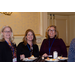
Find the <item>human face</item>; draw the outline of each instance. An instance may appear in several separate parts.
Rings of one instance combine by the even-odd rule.
[[[12,31],[11,33],[11,31],[9,27],[6,27],[2,33],[5,40],[6,39],[10,39]]]
[[[56,34],[55,29],[54,27],[50,27],[48,31],[48,34],[50,38],[54,38]]]
[[[32,32],[28,32],[27,37],[26,35],[27,41],[32,41],[33,39],[33,33]]]

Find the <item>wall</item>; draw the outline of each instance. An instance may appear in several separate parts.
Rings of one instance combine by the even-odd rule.
[[[40,29],[41,31],[40,26],[40,12],[14,12],[10,15],[12,16],[5,15],[0,13],[0,31],[2,27],[6,25],[11,26],[12,27],[15,38],[14,40],[18,46],[19,41],[20,42],[21,42],[26,30],[29,29],[35,30],[34,31],[36,35],[40,35]]]
[[[61,34],[60,38],[61,36],[65,42],[67,46],[70,46],[70,42],[71,42],[74,37],[75,39],[75,15],[63,16],[62,16],[58,15],[60,16],[56,15],[55,26],[56,24],[58,31],[59,29],[59,32],[60,30],[63,35],[63,38]],[[38,20],[39,24],[38,28],[39,27],[38,29],[40,30],[37,32],[36,31],[38,30],[35,30],[36,35],[37,39],[37,44],[39,45],[39,49],[43,40],[44,38],[45,40],[45,34],[46,30],[50,23],[48,22],[50,22],[47,12],[40,12],[39,14],[40,18],[39,16],[39,22]],[[15,36],[15,40],[17,44],[21,41],[22,41],[23,36]],[[63,32],[64,28],[65,29],[64,33],[65,33],[64,35]],[[60,21],[61,21],[61,22],[60,23]],[[59,25],[58,26],[58,24],[59,24]],[[65,25],[67,26],[64,26]],[[32,27],[33,27],[33,26],[32,25]],[[63,31],[61,31],[61,30],[62,30]],[[40,35],[37,35],[38,34]]]
[[[14,34],[14,35],[19,36],[20,35],[24,35],[25,31],[30,28],[33,29],[36,34],[40,34],[40,12],[14,12],[10,15],[12,16],[3,15],[5,14],[0,14],[0,30],[4,25],[8,25],[12,27]]]
[[[39,21],[40,22],[38,26],[38,27],[40,27],[35,30],[36,31],[39,30],[39,34],[36,34],[37,42],[37,43],[39,47],[39,50],[42,43],[43,39],[45,39],[45,35],[46,29],[48,25],[47,24],[47,12],[40,12],[40,16]],[[19,36],[15,36],[15,39],[14,40],[18,46],[18,43],[22,41],[23,35]],[[31,25],[33,28],[34,31],[34,26]],[[33,22],[34,22],[34,21],[33,20]],[[36,27],[37,27],[37,26],[36,25]],[[35,33],[36,33],[37,32],[35,32]]]
[[[55,23],[56,27],[57,25],[57,29],[61,34],[59,36],[61,39],[62,37],[67,46],[70,46],[70,44],[73,38],[75,38],[75,15],[71,15],[73,14],[69,15],[64,15],[66,16],[62,15],[55,15],[55,22],[53,24]],[[50,19],[50,15],[48,13],[48,27],[50,24],[51,20]],[[63,14],[63,13],[62,12],[62,14]]]
[[[18,46],[18,43],[22,41],[25,31],[29,28],[33,29],[36,35],[37,41],[38,46],[39,44],[39,49],[43,40],[44,38],[45,40],[45,33],[47,28],[50,24],[50,20],[47,12],[14,12],[10,15],[12,16],[3,15],[5,14],[0,14],[0,31],[1,29],[4,25],[8,25],[12,27],[15,37],[14,41],[15,41]],[[71,16],[61,16],[63,17],[59,16],[55,16],[57,17],[57,21],[55,21],[55,25],[59,20],[60,18],[62,21],[63,22],[64,21],[68,27],[67,26],[68,31],[67,38],[68,36],[68,40],[66,37],[66,39],[68,42],[67,46],[68,44],[69,46],[71,41],[74,37],[75,39],[75,15]]]
[[[69,45],[70,43],[71,42],[74,37],[75,39],[75,15],[71,16],[69,16]]]
[[[0,31],[2,27],[6,25],[11,26],[13,30],[14,36],[14,42],[18,45],[22,40],[26,30],[29,29],[35,30],[34,31],[37,39],[37,43],[40,49],[40,47],[42,42],[45,37],[45,33],[47,26],[47,12],[14,12],[10,15],[12,16],[8,16],[0,13]]]

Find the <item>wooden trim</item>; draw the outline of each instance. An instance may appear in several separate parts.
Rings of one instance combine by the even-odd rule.
[[[14,36],[24,36],[26,34],[14,34]],[[41,36],[43,35],[38,34],[35,34],[35,36]]]

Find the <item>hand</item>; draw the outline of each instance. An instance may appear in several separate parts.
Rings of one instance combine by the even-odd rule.
[[[49,56],[45,53],[41,56],[46,57],[47,57]]]
[[[20,60],[24,59],[25,57],[25,55],[23,54],[21,55],[20,56]]]

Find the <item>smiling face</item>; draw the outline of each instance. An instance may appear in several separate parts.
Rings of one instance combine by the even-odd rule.
[[[10,39],[11,37],[11,33],[12,33],[9,27],[7,27],[3,30],[2,34],[4,39]]]
[[[27,41],[32,41],[33,39],[33,33],[29,31],[27,34],[26,39],[27,37]]]
[[[48,30],[48,34],[50,38],[54,38],[56,34],[55,28],[54,27],[50,27]]]

